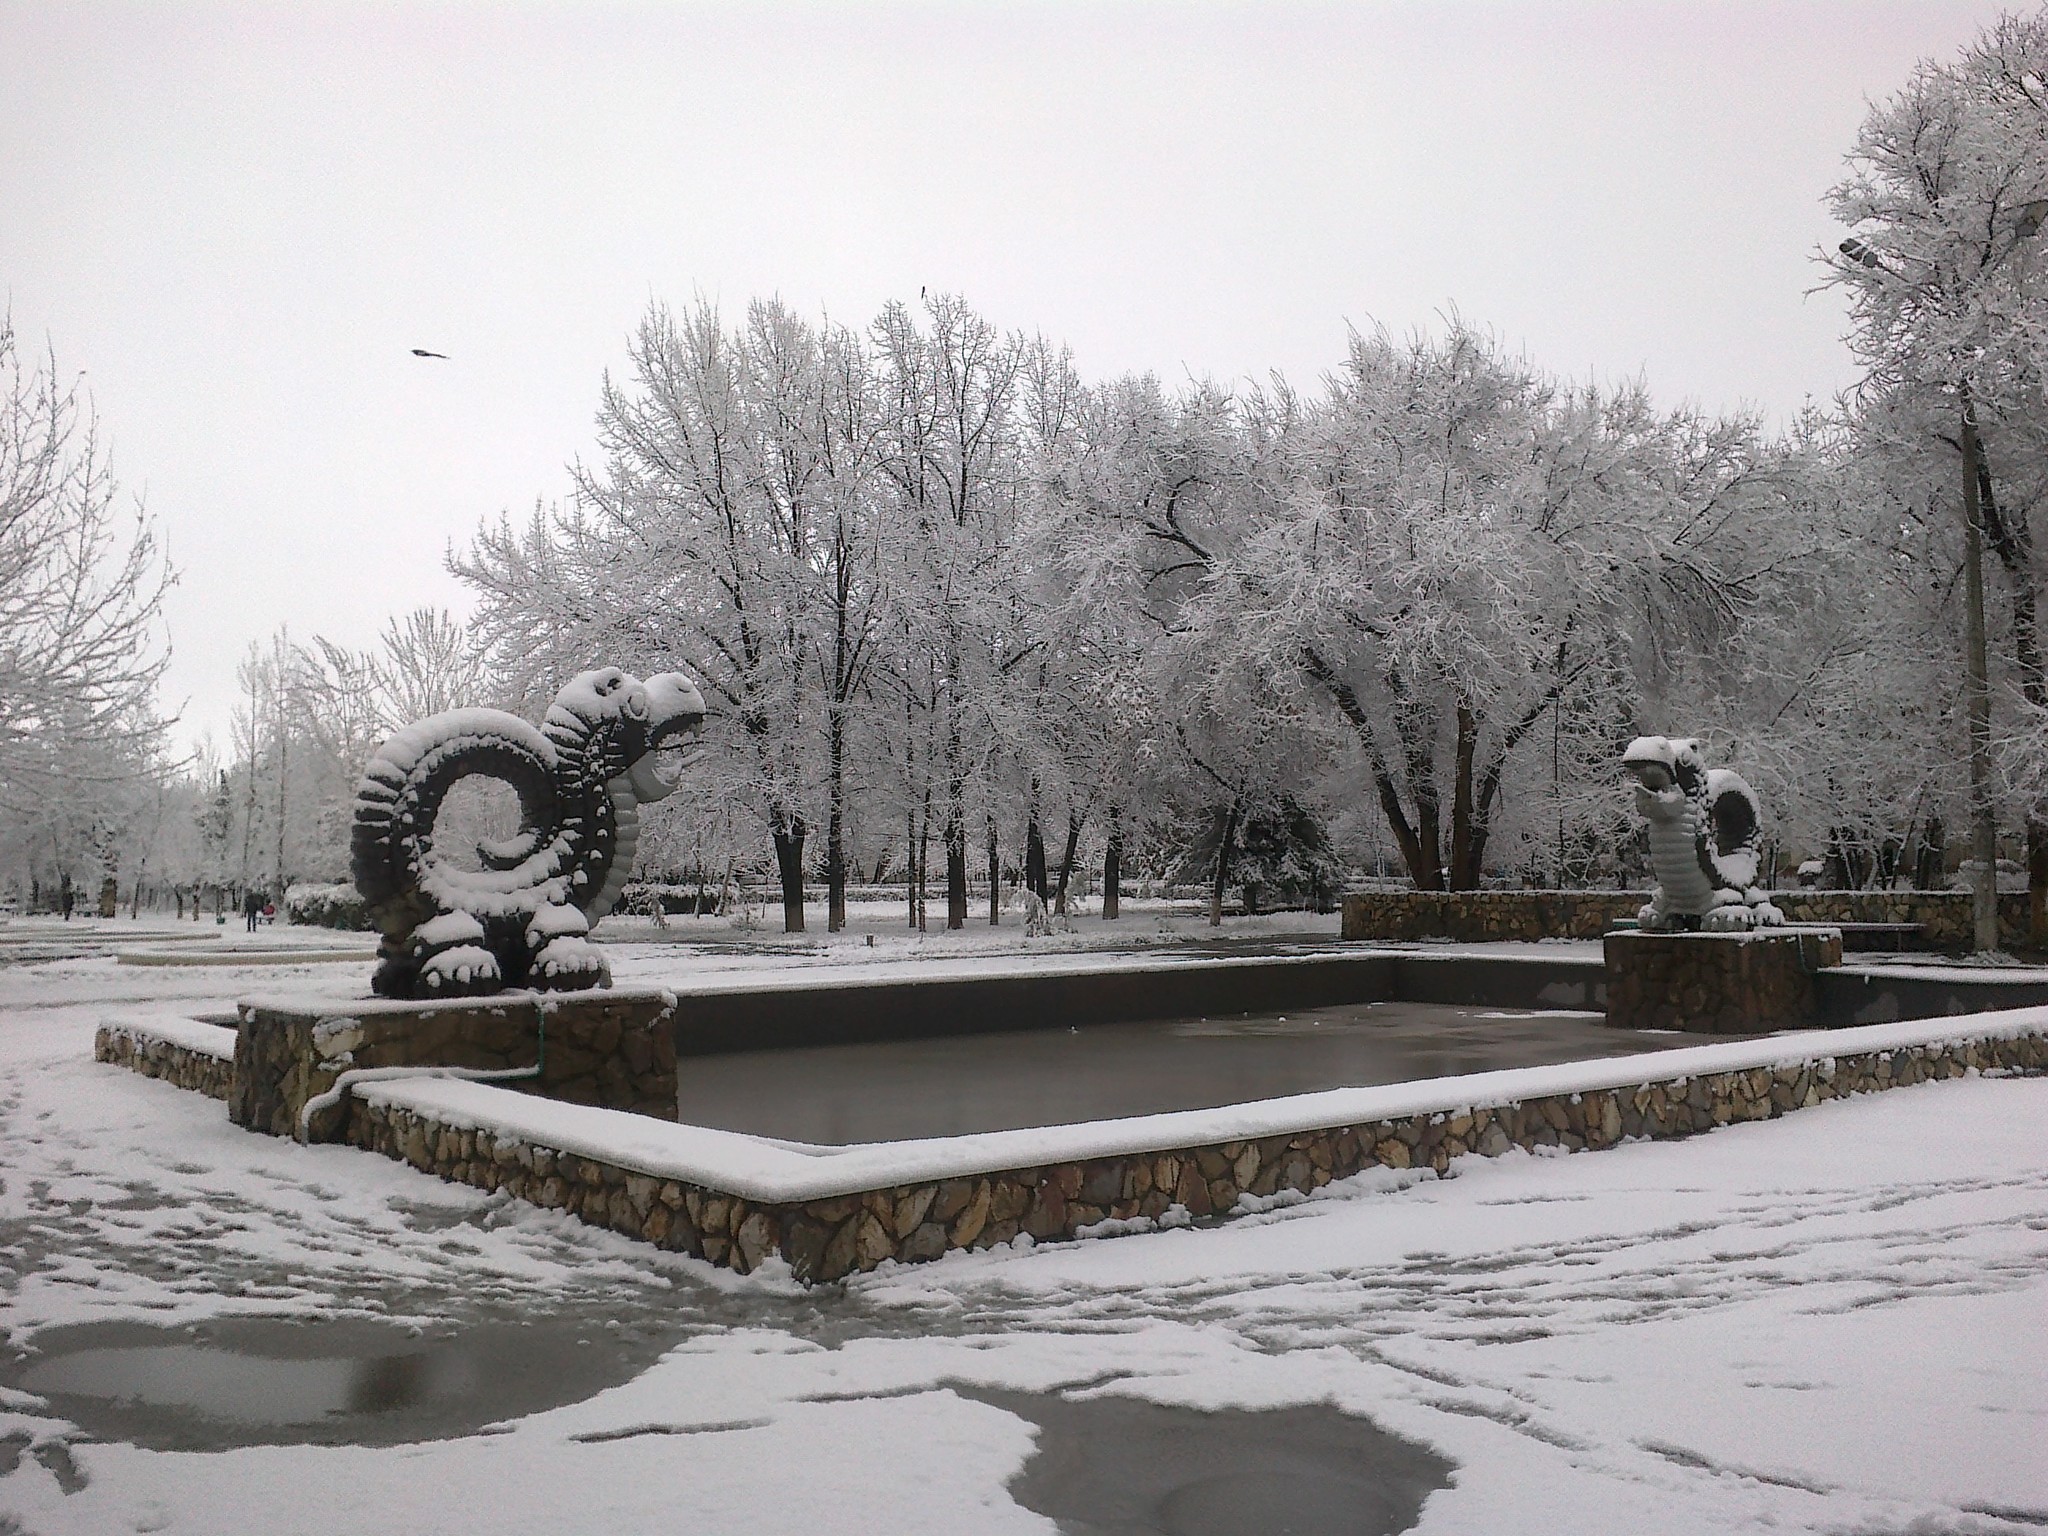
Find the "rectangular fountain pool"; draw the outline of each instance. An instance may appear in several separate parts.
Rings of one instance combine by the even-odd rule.
[[[683,1123],[826,1146],[982,1133],[1209,1107],[1342,1087],[1358,1087],[1657,1051],[1700,1043],[1695,1035],[1610,1029],[1599,1012],[1489,1008],[1432,1003],[1380,1001],[1304,1009],[757,1051],[685,1058],[679,1065],[679,1118]]]

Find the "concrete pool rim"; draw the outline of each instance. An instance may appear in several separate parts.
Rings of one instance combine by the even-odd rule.
[[[686,1125],[539,1098],[487,1084],[444,1079],[364,1084],[356,1092],[370,1103],[411,1112],[459,1129],[499,1132],[660,1179],[699,1184],[761,1202],[784,1203],[829,1199],[873,1189],[1032,1167],[1302,1134],[1336,1127],[1428,1117],[1456,1117],[1534,1099],[1589,1094],[1731,1074],[1817,1065],[1845,1057],[2048,1036],[2048,1005],[2002,1013],[1798,1033],[1634,1055],[1292,1095],[1217,1107],[950,1137],[834,1146],[796,1142]]]
[[[1152,1229],[1300,1197],[1372,1167],[1447,1172],[1456,1158],[1526,1149],[1597,1150],[1634,1139],[1684,1136],[1864,1092],[1975,1072],[2048,1070],[2048,980],[1873,967],[1843,978],[1881,1012],[1913,1001],[1939,1016],[1683,1046],[1658,1052],[1301,1093],[1202,1108],[917,1139],[824,1146],[596,1108],[445,1076],[355,1083],[338,1137],[448,1179],[575,1215],[584,1221],[747,1273],[777,1254],[805,1281],[1022,1239],[1049,1240]],[[233,1034],[216,1023],[154,1015],[108,1018],[95,1044],[98,1057],[217,1096],[238,1074],[218,1053]],[[1318,991],[1347,976],[1491,988],[1562,968],[1589,985],[1599,962],[1561,955],[1557,961],[1442,954],[1404,972],[1370,969],[1413,957],[1379,952],[1278,958],[1285,985]],[[905,978],[885,975],[817,984],[802,976],[765,988],[754,977],[697,990],[623,988],[606,996],[666,1011],[738,995],[761,1005],[808,992],[810,1010],[867,982],[870,1000],[904,997]],[[1194,982],[1245,962],[1206,957],[1140,966],[1051,957],[1035,974],[1114,976],[1121,987],[1169,974]],[[349,1020],[411,1006],[333,999],[331,1018],[298,999],[280,1001],[346,1035]],[[2033,1004],[1992,1012],[1962,1006],[1989,997]],[[482,1007],[532,1010],[534,1000],[510,994]],[[904,1032],[913,1038],[944,1017],[934,1012]],[[972,981],[959,973],[909,983]]]

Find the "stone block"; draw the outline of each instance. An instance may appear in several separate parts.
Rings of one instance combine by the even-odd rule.
[[[1753,1034],[1817,1026],[1821,1020],[1813,972],[1841,963],[1841,936],[1833,930],[1758,930],[1745,933],[1680,933],[1612,932],[1604,937],[1609,1023],[1619,1027],[1724,1034]]]
[[[298,1005],[243,1003],[239,1009],[229,1118],[244,1128],[296,1136],[306,1101],[330,1090],[345,1070],[387,1067],[453,1067],[487,1070],[541,1066],[538,1076],[503,1080],[506,1088],[663,1118],[675,1118],[677,1085],[671,1001],[660,993],[594,991],[568,994],[505,993],[486,998],[401,1002],[356,1000]],[[342,1137],[345,1111],[338,1107],[316,1116],[308,1140]]]

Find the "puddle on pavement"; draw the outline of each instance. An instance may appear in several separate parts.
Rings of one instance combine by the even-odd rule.
[[[169,1450],[200,1451],[273,1443],[384,1445],[474,1433],[488,1425],[579,1401],[640,1374],[678,1340],[681,1330],[641,1326],[614,1327],[583,1317],[470,1323],[421,1332],[370,1320],[227,1319],[176,1329],[112,1322],[44,1330],[21,1355],[0,1362],[0,1382],[47,1399],[51,1408],[98,1438]]]
[[[1114,1396],[1073,1399],[1055,1395],[1004,1391],[954,1383],[953,1391],[1023,1417],[1039,1427],[1035,1452],[1008,1489],[1018,1504],[1054,1520],[1062,1536],[1381,1536],[1412,1528],[1429,1493],[1446,1486],[1454,1465],[1427,1449],[1327,1406],[1205,1412]]]
[[[647,1369],[690,1328],[613,1326],[585,1317],[454,1324],[422,1333],[370,1320],[223,1319],[184,1329],[110,1322],[44,1330],[28,1351],[0,1360],[0,1383],[35,1394],[94,1438],[178,1452],[285,1443],[388,1445],[456,1436],[588,1398]],[[1429,1450],[1327,1406],[1204,1412],[1117,1396],[1071,1398],[948,1382],[952,1391],[1022,1417],[1038,1428],[1034,1453],[1008,1489],[1019,1505],[1052,1519],[1063,1536],[1378,1536],[1410,1529],[1430,1492],[1446,1485],[1453,1465]]]

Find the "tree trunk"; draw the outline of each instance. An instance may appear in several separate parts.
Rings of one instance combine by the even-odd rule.
[[[906,868],[907,927],[913,930],[919,928],[919,901],[917,816],[915,806],[906,809]]]
[[[828,894],[828,932],[837,933],[846,926],[847,863],[844,842],[844,724],[840,714],[834,710],[829,725],[828,765],[830,806],[828,820],[827,872]]]
[[[1039,787],[1035,777],[1032,783],[1026,834],[1025,873],[1025,885],[1044,902],[1050,897],[1046,853],[1039,814]]]
[[[1997,498],[1991,471],[1980,440],[1976,443],[1979,504],[1987,536],[2010,582],[2012,593],[2012,624],[2015,668],[2023,697],[2035,710],[2048,711],[2048,665],[2044,665],[2040,647],[2039,610],[2030,532],[2023,509],[2006,509]],[[2048,807],[2035,804],[2026,816],[2028,884],[2028,946],[2037,949],[2048,948],[2048,814]]]
[[[967,842],[963,820],[956,812],[949,820],[946,835],[946,856],[948,912],[947,928],[956,930],[964,928],[968,915],[969,899],[967,887]]]
[[[1053,904],[1053,911],[1058,915],[1066,915],[1066,898],[1077,853],[1082,821],[1079,813],[1070,809],[1068,826],[1062,861],[1059,870]]]
[[[1001,895],[1001,872],[996,824],[992,813],[987,820],[986,831],[989,890],[989,922],[991,926],[1000,926]]]
[[[785,826],[779,826],[772,832],[784,910],[785,932],[805,932],[806,926],[803,880],[804,876],[804,847],[807,829],[802,817],[791,817]]]
[[[1980,951],[1996,951],[2000,940],[1996,880],[1997,838],[1996,813],[1991,776],[1990,699],[1982,566],[1984,524],[1979,482],[1979,439],[1970,396],[1964,392],[1961,430],[1964,486],[1966,609],[1966,693],[1973,856],[1977,864],[1974,908],[1974,945]]]
[[[1418,889],[1434,891],[1445,889],[1445,875],[1441,840],[1440,801],[1431,772],[1410,775],[1410,796],[1416,806],[1415,824],[1417,845],[1422,867],[1415,873]]]
[[[1419,888],[1432,891],[1444,889],[1443,851],[1441,837],[1441,800],[1435,777],[1438,717],[1435,707],[1413,698],[1404,684],[1390,674],[1389,685],[1396,697],[1395,724],[1402,744],[1404,775],[1409,801],[1415,808],[1414,823],[1415,837],[1423,868],[1415,873]]]
[[[1403,861],[1417,890],[1440,890],[1442,879],[1436,856],[1433,830],[1428,849],[1405,813],[1397,785],[1367,713],[1356,692],[1314,648],[1304,648],[1301,659],[1305,672],[1327,691],[1354,732],[1367,755],[1380,805]]]
[[[1117,920],[1119,916],[1120,884],[1122,849],[1119,806],[1111,805],[1109,813],[1109,827],[1104,858],[1104,892],[1101,917],[1106,921]]]
[[[1448,887],[1452,890],[1475,890],[1480,884],[1479,864],[1484,845],[1475,846],[1475,815],[1473,785],[1474,762],[1477,748],[1478,721],[1472,708],[1461,699],[1456,709],[1456,738],[1454,768],[1451,856]]]
[[[1234,797],[1228,807],[1217,852],[1211,894],[1209,926],[1221,927],[1222,908],[1240,815],[1240,801]]]
[[[280,702],[278,732],[278,754],[279,772],[278,795],[278,823],[276,845],[276,883],[275,902],[281,911],[284,902],[285,884],[285,849],[287,816],[288,748],[289,735]]]
[[[1442,889],[1441,870],[1432,852],[1428,850],[1407,817],[1401,804],[1398,787],[1389,773],[1377,768],[1374,773],[1375,785],[1382,809],[1412,883],[1417,890],[1430,891]]]
[[[2030,814],[2026,822],[2027,856],[2029,883],[2029,946],[2037,950],[2048,948],[2048,823],[2038,814]]]
[[[923,932],[927,926],[927,906],[929,863],[929,837],[931,822],[931,793],[928,786],[924,793],[917,831],[913,924],[918,931]]]
[[[1584,668],[1584,664],[1567,669],[1567,641],[1559,641],[1553,681],[1541,696],[1502,731],[1482,770],[1477,768],[1480,715],[1470,702],[1461,698],[1457,710],[1457,752],[1453,818],[1452,889],[1478,889],[1482,883],[1485,853],[1490,834],[1492,809],[1496,808],[1508,758],[1546,712],[1560,710],[1562,693]],[[1561,886],[1565,878],[1561,829],[1557,880]]]
[[[828,932],[837,933],[846,925],[846,901],[847,869],[844,849],[842,812],[839,806],[833,805],[828,822],[827,879],[828,885]]]
[[[1939,815],[1930,815],[1920,831],[1912,880],[1915,889],[1931,891],[1945,888],[1946,880],[1945,851],[1945,827]]]
[[[965,778],[962,766],[962,744],[957,711],[949,727],[945,756],[948,772],[947,818],[944,833],[947,885],[947,926],[950,931],[964,928],[968,913],[967,870],[967,840],[964,821],[964,798]],[[949,671],[949,677],[957,682],[957,671]]]

